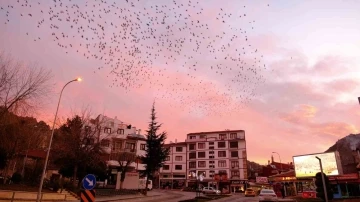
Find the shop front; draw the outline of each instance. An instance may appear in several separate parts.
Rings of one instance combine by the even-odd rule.
[[[243,192],[245,191],[246,187],[246,186],[248,182],[247,180],[230,180],[230,191],[234,193]]]
[[[329,180],[331,184],[333,192],[334,192],[334,198],[344,198],[351,197],[360,196],[360,182],[358,173],[354,173],[350,174],[346,174],[335,176],[329,176]]]
[[[281,197],[281,189],[284,189],[284,192],[285,196],[295,196],[299,194],[305,193],[306,194],[311,193],[315,191],[315,185],[313,179],[314,178],[304,178],[300,179],[295,177],[295,171],[289,171],[280,174],[274,175],[269,177],[269,181],[277,195]]]
[[[218,190],[220,190],[222,194],[223,193],[229,193],[230,191],[230,182],[228,178],[226,173],[223,173],[219,174],[215,174],[214,179],[217,182],[218,186]]]

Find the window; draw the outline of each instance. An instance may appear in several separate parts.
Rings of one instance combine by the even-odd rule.
[[[226,167],[226,161],[225,160],[222,160],[218,161],[218,167]]]
[[[176,147],[176,152],[182,152],[183,150],[183,148],[181,147]]]
[[[214,142],[209,142],[209,145],[214,145]]]
[[[175,170],[182,170],[182,165],[175,165]]]
[[[227,171],[225,170],[219,170],[219,174],[227,174]]]
[[[206,161],[198,161],[198,167],[201,168],[206,167]]]
[[[125,147],[125,149],[132,151],[136,150],[135,149],[135,143],[132,143],[126,142]]]
[[[190,136],[190,139],[196,139],[196,136]]]
[[[231,177],[240,177],[240,172],[238,170],[235,170],[231,171]]]
[[[205,149],[205,143],[198,143],[198,149]]]
[[[170,166],[168,165],[163,165],[163,170],[169,170],[170,168]]]
[[[145,150],[146,146],[146,144],[140,144],[140,150]]]
[[[226,134],[219,134],[219,139],[223,140],[226,139]]]
[[[206,157],[205,152],[198,152],[198,158],[205,158]]]
[[[120,141],[114,141],[113,144],[113,149],[111,150],[118,151],[122,150],[122,142]]]
[[[101,146],[105,147],[109,147],[110,145],[110,140],[104,139],[102,140],[101,141]]]
[[[189,162],[189,168],[196,168],[196,162]]]
[[[225,148],[226,146],[225,142],[218,142],[218,148]]]
[[[167,156],[165,159],[165,161],[170,161],[170,156]]]
[[[231,168],[239,168],[239,162],[237,161],[231,161]]]
[[[189,144],[189,150],[196,150],[196,144]]]
[[[175,161],[182,161],[182,156],[175,156]]]
[[[196,152],[192,152],[190,153],[189,154],[189,159],[196,159]]]
[[[200,135],[200,139],[206,139],[206,135]]]
[[[214,161],[209,161],[209,164],[214,164],[216,162]]]
[[[209,154],[214,154],[214,151],[209,151]]]
[[[216,172],[212,170],[208,173],[211,173],[209,175],[210,177],[214,177],[215,173]]]
[[[230,142],[229,147],[232,148],[238,148],[238,142]]]
[[[214,146],[209,146],[209,149],[214,149]]]
[[[104,133],[112,134],[111,133],[111,128],[104,128]]]
[[[230,139],[236,139],[237,137],[237,133],[230,133]]]
[[[238,151],[231,151],[231,157],[238,157]]]
[[[198,176],[203,175],[203,177],[206,177],[206,171],[198,171]]]
[[[226,157],[226,151],[218,151],[218,157]]]
[[[118,129],[117,132],[117,134],[124,134],[124,129]]]
[[[186,176],[184,175],[173,175],[173,178],[186,178]]]

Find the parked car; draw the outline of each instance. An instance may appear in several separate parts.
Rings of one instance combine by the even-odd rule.
[[[202,190],[203,194],[220,194],[220,190],[217,190],[211,187],[204,187]]]
[[[275,201],[277,202],[278,200],[278,198],[275,192],[273,191],[275,190],[269,189],[262,189],[260,192],[258,199],[259,197],[259,202],[266,201]]]
[[[246,197],[250,196],[255,197],[256,194],[254,190],[250,188],[249,188],[245,190],[245,197]]]

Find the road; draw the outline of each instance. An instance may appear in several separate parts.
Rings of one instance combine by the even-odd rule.
[[[122,200],[112,200],[110,201],[122,202],[126,201],[127,202],[177,202],[181,200],[191,199],[195,197],[195,192],[185,192],[181,191],[165,190],[153,190],[150,197],[146,197]],[[232,196],[212,201],[216,202],[258,202],[258,197],[244,197],[244,195],[240,194],[234,194]],[[291,201],[293,200],[285,199],[279,199],[279,202],[284,201]]]

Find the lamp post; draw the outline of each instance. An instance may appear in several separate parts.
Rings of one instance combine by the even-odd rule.
[[[322,179],[323,186],[325,198],[325,202],[328,202],[328,199],[326,186],[325,179],[323,171],[321,157],[320,159],[317,155],[316,157],[319,161],[320,168]]]
[[[277,154],[279,158],[280,162],[281,170],[281,173],[283,169],[282,166],[281,159],[279,153],[275,152],[271,152]]]
[[[65,84],[62,89],[60,94],[56,111],[55,116],[53,123],[52,130],[46,156],[44,164],[43,171],[41,177],[39,189],[37,195],[37,202],[40,202],[41,198],[40,199],[43,184],[47,167],[50,151],[52,143],[52,141],[54,133],[55,124],[57,116],[60,103],[62,95],[63,92],[66,86],[71,83],[76,81],[80,82],[81,80],[81,78],[77,78],[75,79],[70,81]]]

